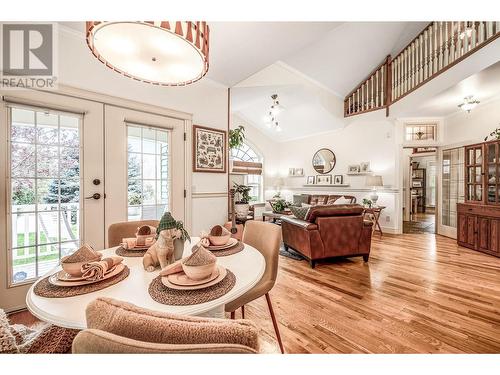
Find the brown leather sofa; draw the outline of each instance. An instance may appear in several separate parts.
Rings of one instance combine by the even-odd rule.
[[[294,204],[299,205],[302,203],[305,203],[311,205],[332,205],[338,198],[343,197],[350,200],[350,204],[356,204],[356,197],[349,195],[324,195],[312,194],[314,195],[308,194],[299,194],[293,196]]]
[[[348,205],[314,206],[309,210],[305,220],[298,219],[293,216],[282,216],[282,232],[285,249],[291,248],[299,252],[309,260],[313,269],[317,260],[335,257],[363,256],[364,261],[368,261],[371,246],[372,222],[364,219],[364,210],[361,205]]]

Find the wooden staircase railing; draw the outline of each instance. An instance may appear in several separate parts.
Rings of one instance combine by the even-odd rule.
[[[500,36],[500,21],[471,21],[449,22],[436,21],[431,23],[420,33],[397,55],[393,58],[389,56],[364,80],[344,98],[344,117],[347,117],[385,108],[387,116],[389,112],[389,106],[418,88]]]

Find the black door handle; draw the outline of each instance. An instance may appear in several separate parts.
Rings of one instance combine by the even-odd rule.
[[[93,199],[97,200],[101,198],[101,194],[97,193],[95,193],[91,196],[87,197],[84,198],[87,199]]]

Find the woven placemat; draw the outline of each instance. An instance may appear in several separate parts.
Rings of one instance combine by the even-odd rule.
[[[65,287],[52,285],[48,280],[52,275],[46,277],[41,280],[35,285],[34,292],[38,296],[50,298],[59,298],[70,297],[89,293],[101,290],[117,283],[123,280],[128,276],[130,272],[129,268],[125,266],[124,270],[117,275],[105,280],[91,284],[77,286]]]
[[[161,282],[161,276],[156,277],[149,285],[148,291],[153,300],[160,303],[168,305],[183,305],[181,306],[198,304],[214,300],[228,293],[234,286],[236,282],[236,276],[229,270],[227,270],[227,274],[225,278],[215,285],[205,288],[197,290],[178,290],[167,287]]]
[[[125,257],[143,257],[147,250],[148,249],[137,251],[139,250],[127,250],[120,246],[115,251],[116,255],[122,256]]]
[[[238,253],[244,249],[244,244],[240,241],[238,241],[238,243],[231,247],[226,249],[220,250],[211,250],[211,251],[216,257],[220,257],[227,256]]]

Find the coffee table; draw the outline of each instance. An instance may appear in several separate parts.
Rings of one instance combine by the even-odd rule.
[[[292,215],[291,211],[284,211],[280,213],[278,213],[271,211],[266,211],[262,213],[262,216],[264,223],[268,217],[270,221],[279,225],[281,224],[281,217],[283,216],[287,216]]]

